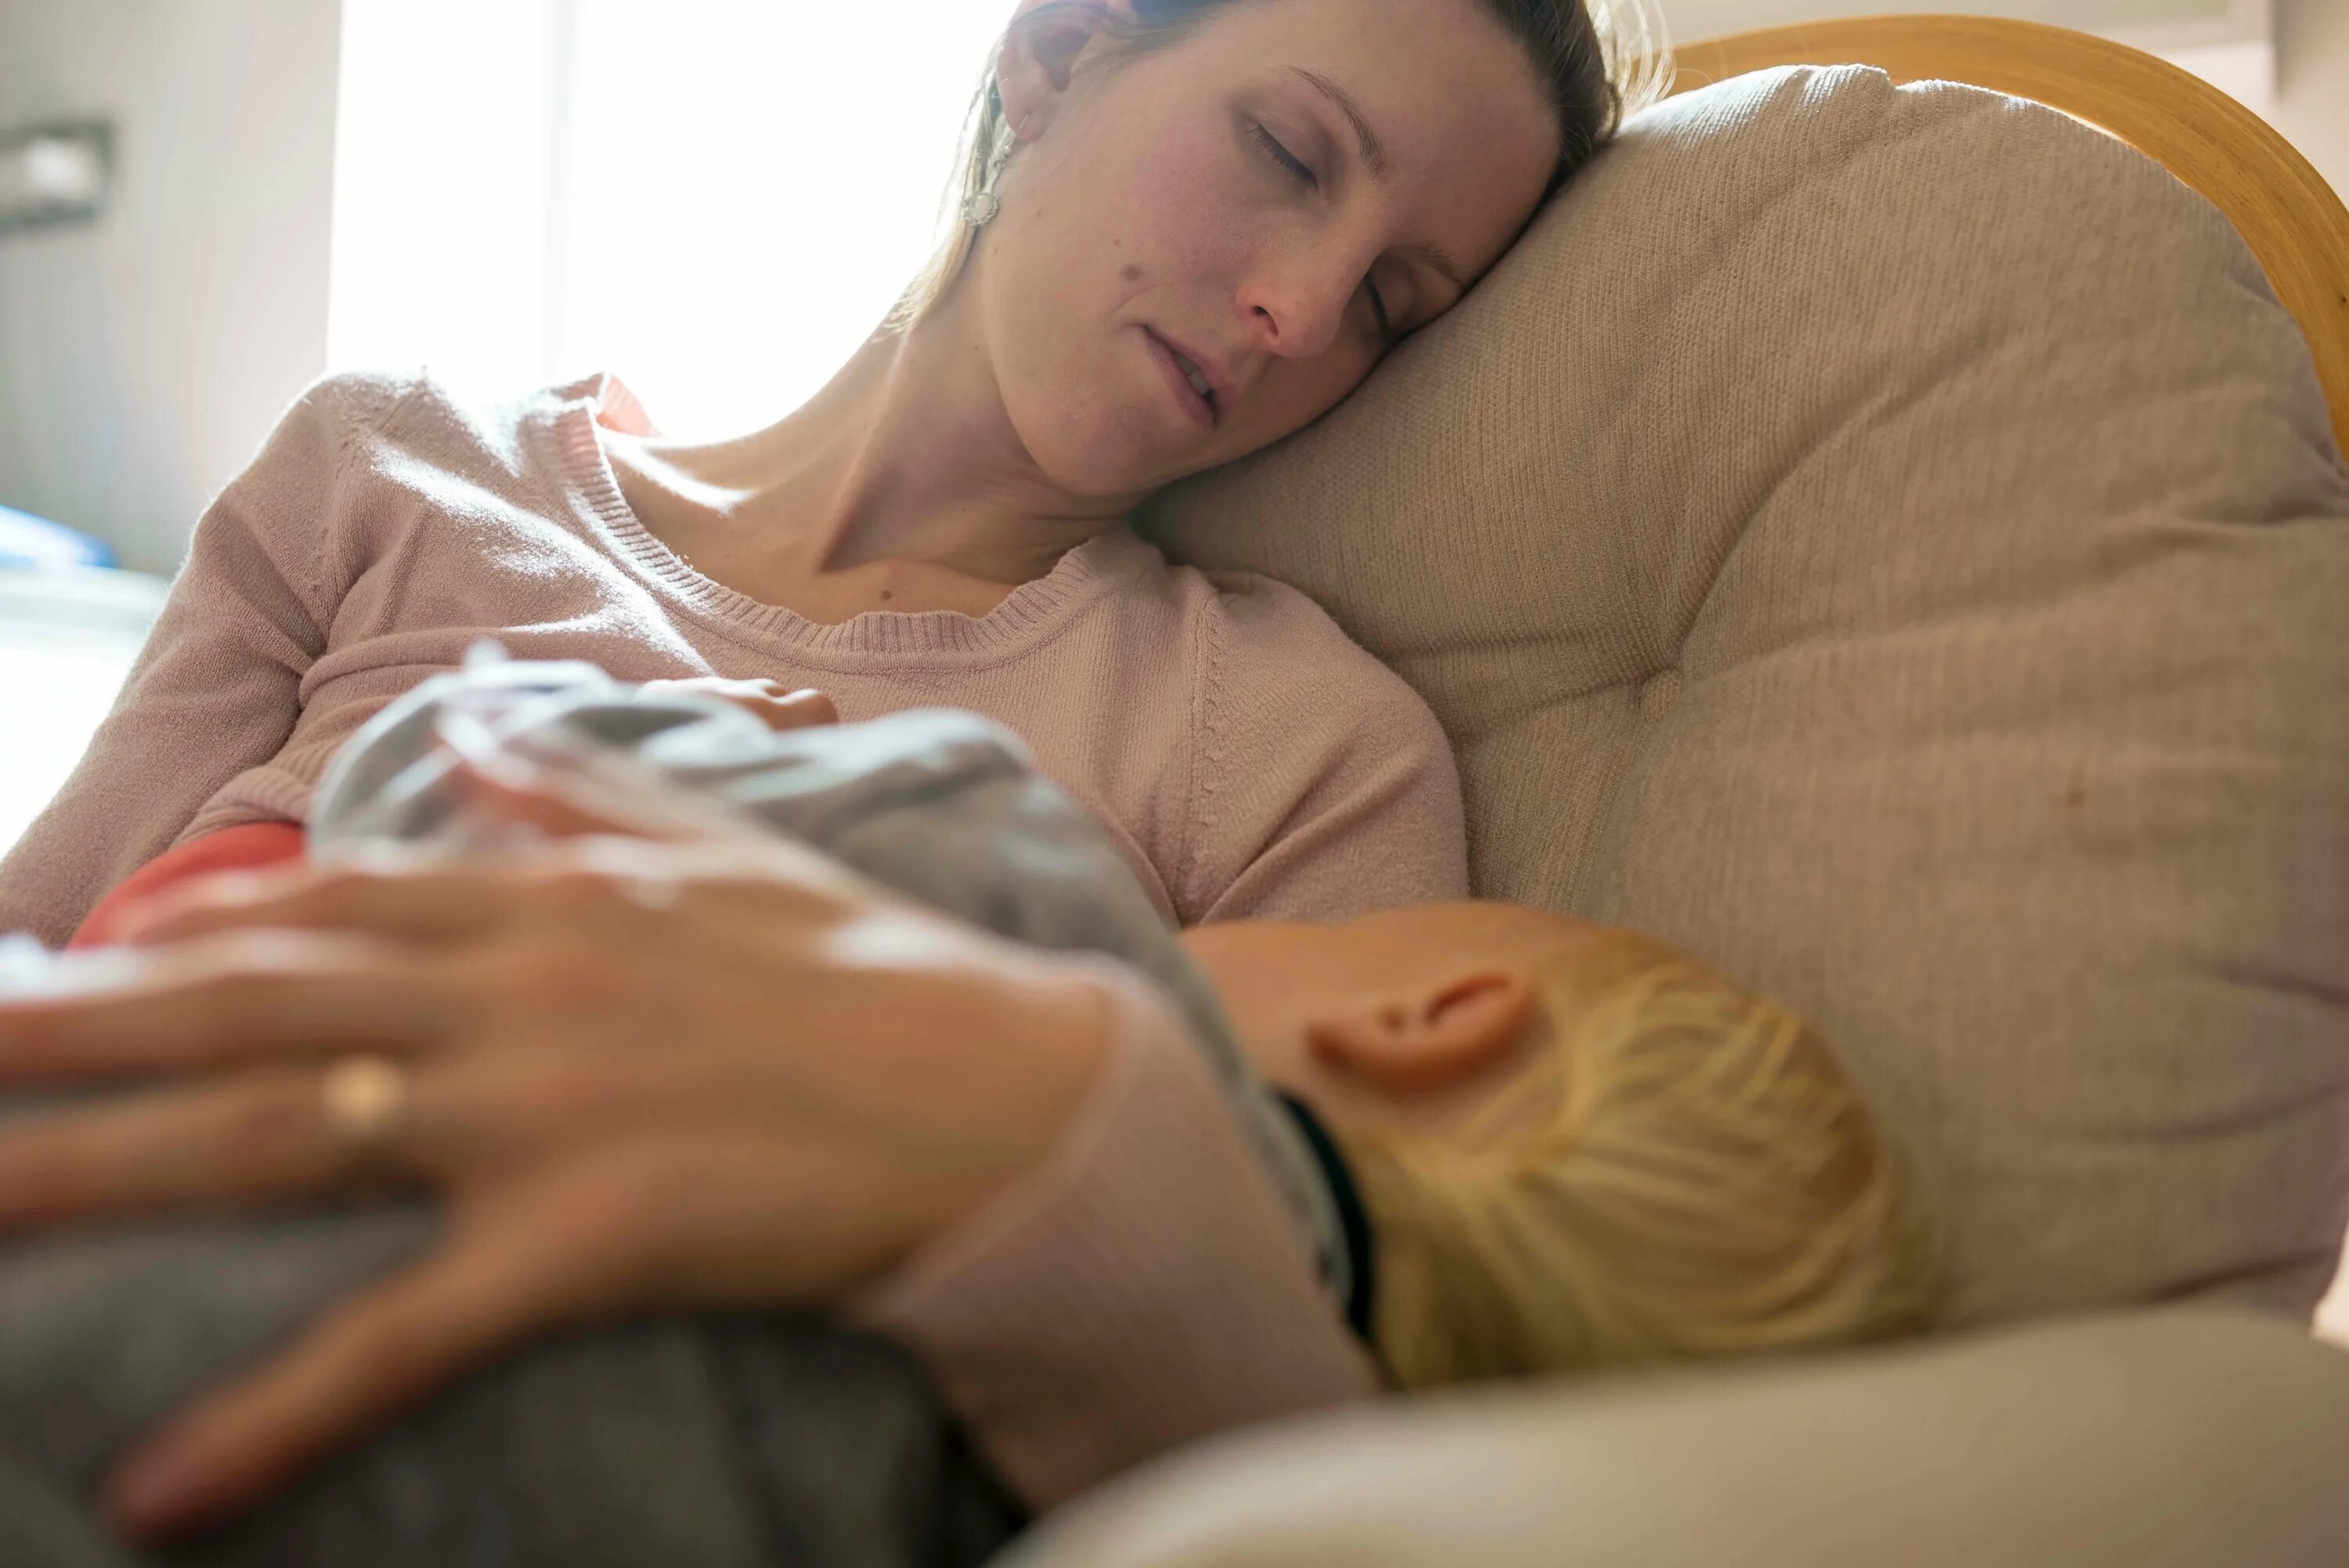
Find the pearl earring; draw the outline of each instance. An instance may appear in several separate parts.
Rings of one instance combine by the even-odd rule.
[[[970,195],[964,206],[963,218],[972,228],[982,228],[995,218],[1001,208],[997,191],[1005,168],[1018,142],[1018,135],[1008,120],[999,124],[987,158],[979,190]],[[1001,112],[998,98],[998,113]]]

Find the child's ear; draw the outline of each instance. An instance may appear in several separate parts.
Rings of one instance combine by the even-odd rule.
[[[1405,1099],[1449,1088],[1493,1067],[1515,1049],[1536,1015],[1537,1000],[1533,981],[1525,972],[1505,966],[1462,971],[1429,985],[1369,997],[1308,1020],[1305,1030],[1308,1047],[1319,1061],[1392,1097]]]

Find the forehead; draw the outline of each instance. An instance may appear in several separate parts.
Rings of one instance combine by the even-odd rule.
[[[1336,123],[1346,146],[1353,140],[1341,115],[1298,73],[1308,72],[1343,90],[1358,106],[1383,147],[1387,169],[1377,192],[1413,234],[1447,245],[1473,270],[1482,270],[1508,243],[1545,189],[1559,151],[1556,117],[1526,47],[1477,0],[1261,0],[1226,11],[1214,32],[1218,53],[1254,83],[1310,105]]]
[[[1538,962],[1580,945],[1604,934],[1605,929],[1579,918],[1542,909],[1486,900],[1465,899],[1380,911],[1358,918],[1352,925],[1385,951],[1400,954],[1438,952],[1494,961]]]

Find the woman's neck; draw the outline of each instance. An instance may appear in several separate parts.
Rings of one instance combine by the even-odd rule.
[[[909,333],[876,332],[812,399],[780,422],[747,437],[714,443],[647,443],[641,476],[786,569],[813,576],[885,562],[917,562],[990,583],[1015,585],[1045,576],[1063,553],[1114,525],[1142,497],[1078,497],[1054,485],[1036,469],[1010,424],[980,339],[964,321],[970,291],[957,289]]]

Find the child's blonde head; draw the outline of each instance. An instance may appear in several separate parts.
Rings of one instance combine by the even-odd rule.
[[[1334,1129],[1362,1190],[1377,1244],[1376,1346],[1392,1383],[1412,1388],[1479,1378],[1744,1355],[1881,1336],[1920,1325],[1931,1306],[1936,1246],[1913,1173],[1817,1036],[1795,1014],[1664,944],[1628,933],[1614,933],[1557,961],[1542,984],[1550,1037],[1545,1059],[1464,1138]]]

